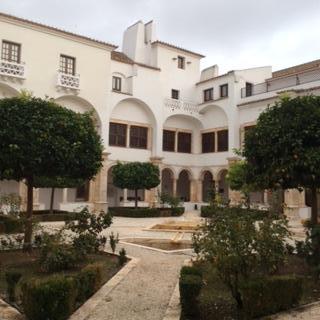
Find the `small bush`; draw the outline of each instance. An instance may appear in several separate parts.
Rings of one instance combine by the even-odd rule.
[[[113,207],[109,208],[109,213],[113,216],[118,216],[136,218],[143,218],[162,217],[179,216],[183,214],[184,213],[184,209],[183,207],[171,208],[143,208],[123,207]]]
[[[202,287],[202,280],[201,276],[194,274],[182,273],[180,276],[179,282],[180,296],[180,300],[182,311],[183,316],[188,319],[195,319],[198,314],[198,307],[197,298],[199,294]],[[186,269],[183,270],[186,272]]]
[[[76,277],[78,289],[77,302],[82,303],[85,301],[90,297],[101,287],[102,281],[102,271],[103,265],[101,264],[95,263],[97,264],[92,264],[88,265],[80,271],[80,272]]]
[[[181,269],[180,273],[181,277],[183,275],[196,275],[201,277],[202,279],[202,271],[201,269],[194,266],[183,266]]]
[[[5,273],[5,277],[7,284],[7,291],[8,297],[11,302],[14,302],[15,300],[15,294],[16,286],[20,279],[22,275],[20,272],[14,271],[9,271]]]
[[[24,229],[24,223],[23,219],[17,217],[12,215],[8,215],[0,214],[0,225],[1,223],[0,229],[0,233],[4,233],[8,234],[13,233],[22,233]]]
[[[123,247],[119,252],[119,258],[118,256],[119,265],[122,266],[127,262],[126,250]]]
[[[240,289],[243,303],[243,310],[246,317],[250,319],[255,317],[259,317],[270,314],[289,309],[298,303],[302,294],[302,280],[294,276],[273,276],[275,277],[262,278],[255,280],[248,281],[242,285]]]
[[[45,280],[30,279],[22,284],[21,288],[22,290],[22,303],[24,312],[29,320],[64,320],[68,318],[75,308],[75,301],[77,294],[77,288],[75,280],[71,277],[59,276],[53,276]]]
[[[111,247],[113,253],[115,253],[116,247],[116,246],[119,242],[119,234],[118,232],[116,237],[112,231],[111,234],[109,236],[110,247]]]

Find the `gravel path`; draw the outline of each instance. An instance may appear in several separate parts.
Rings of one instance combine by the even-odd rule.
[[[95,310],[90,315],[86,320],[99,320],[103,319],[114,320],[159,320],[163,319],[171,297],[177,283],[180,269],[184,261],[188,256],[184,254],[166,254],[128,245],[119,245],[119,248],[124,246],[128,254],[141,259],[136,268],[132,270],[129,274],[105,299],[105,301],[99,303]]]

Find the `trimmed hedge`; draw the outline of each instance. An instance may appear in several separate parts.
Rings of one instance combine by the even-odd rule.
[[[6,234],[15,233],[22,233],[24,230],[24,224],[23,220],[12,215],[8,215],[0,214],[0,234],[3,233],[8,233]]]
[[[221,207],[205,206],[201,206],[201,217],[206,218],[210,218],[214,216],[217,212],[222,213],[229,210],[237,211],[239,215],[243,215],[248,214],[253,216],[258,222],[258,220],[262,220],[267,216],[273,215],[276,219],[277,215],[266,210],[252,209],[243,208],[237,207]]]
[[[33,279],[27,281],[22,284],[22,301],[23,309],[27,319],[38,320],[63,320],[67,319],[74,309],[77,293],[77,288],[75,280],[72,278],[59,275],[60,276],[53,276],[45,280]]]
[[[49,277],[44,280],[36,279],[30,279],[22,283],[21,287],[22,293],[22,306],[27,319],[34,320],[67,320],[77,307],[83,303],[97,291],[101,287],[102,281],[102,272],[103,264],[94,264],[88,265],[81,270],[78,274],[74,276],[54,275]]]
[[[38,222],[43,222],[60,221],[64,221],[77,220],[77,212],[71,212],[59,210],[54,210],[52,214],[51,215],[50,210],[38,210],[33,212],[33,219]]]
[[[199,313],[197,299],[200,293],[203,283],[201,273],[202,272],[193,267],[183,267],[180,273],[179,285],[180,293],[180,300],[182,315],[185,319],[196,319]]]
[[[289,309],[298,303],[302,295],[302,279],[292,275],[285,276],[276,276],[248,281],[241,286],[241,294],[242,296],[244,313],[248,319],[264,316],[275,313],[280,311]]]
[[[123,207],[110,207],[109,209],[109,213],[113,216],[129,217],[134,218],[160,217],[181,216],[184,212],[185,211],[184,207],[170,208],[145,208]]]

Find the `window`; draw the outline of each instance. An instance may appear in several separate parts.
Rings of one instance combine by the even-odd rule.
[[[136,126],[131,126],[130,129],[130,147],[132,148],[136,148],[147,149],[148,133],[148,128],[144,127]]]
[[[185,58],[181,56],[178,56],[178,68],[181,69],[185,69]]]
[[[226,97],[228,97],[228,84],[224,84],[220,86],[220,96],[221,98]]]
[[[217,148],[218,147],[217,151],[219,152],[228,151],[228,130],[222,130],[217,132],[218,144]]]
[[[7,41],[3,41],[2,44],[2,50],[1,59],[7,61],[16,63],[20,63],[20,54],[21,48],[20,44],[15,43]]]
[[[204,90],[203,93],[204,102],[213,100],[213,88],[211,88]]]
[[[251,96],[252,96],[253,88],[253,84],[248,82],[246,82],[245,91],[246,89],[246,97]]]
[[[209,132],[207,133],[203,133],[202,136],[202,153],[216,152],[215,151],[215,132]]]
[[[87,201],[89,200],[89,196],[90,182],[88,181],[83,184],[83,185],[78,187],[76,190],[76,200],[79,201]]]
[[[191,133],[179,132],[178,133],[178,152],[185,153],[191,153],[191,140],[192,136]]]
[[[65,74],[74,75],[75,75],[75,58],[64,55],[60,55],[60,72]]]
[[[175,151],[175,131],[165,130],[163,130],[163,151]]]
[[[171,98],[174,99],[179,100],[179,90],[172,89],[171,94]]]
[[[119,77],[113,76],[112,81],[112,88],[113,90],[121,92],[121,83],[122,79]]]
[[[127,125],[123,124],[115,123],[110,123],[109,134],[109,145],[112,146],[117,146],[126,147]]]

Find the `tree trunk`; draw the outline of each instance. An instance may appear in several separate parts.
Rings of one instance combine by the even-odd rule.
[[[50,214],[53,214],[54,196],[55,196],[55,188],[51,188],[51,192],[50,205]]]
[[[27,181],[27,209],[26,213],[25,230],[24,239],[23,250],[26,252],[31,252],[32,248],[32,224],[33,204],[33,178],[28,178]]]
[[[318,222],[318,210],[317,193],[317,189],[318,188],[314,187],[312,189],[311,187],[312,197],[312,204],[311,219],[311,223],[312,225],[316,225]]]
[[[135,189],[135,208],[139,207],[138,206],[138,191],[139,190]]]

